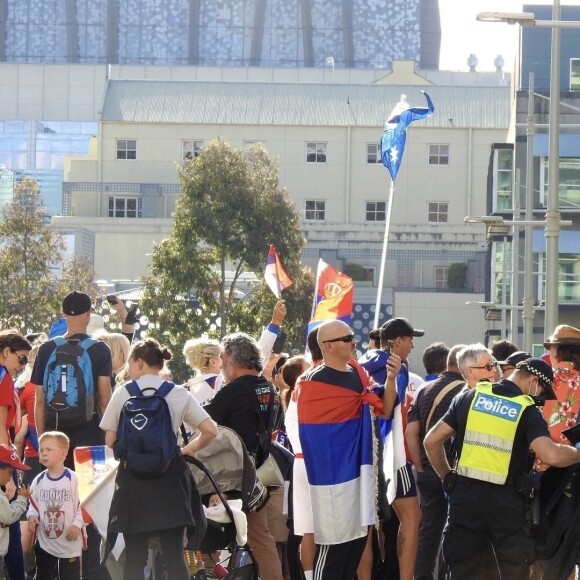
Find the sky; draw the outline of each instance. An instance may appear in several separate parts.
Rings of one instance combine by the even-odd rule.
[[[500,23],[476,22],[476,15],[481,12],[523,12],[523,4],[552,5],[550,0],[538,0],[526,2],[519,0],[439,0],[442,34],[440,61],[440,70],[469,71],[467,62],[469,55],[474,52],[479,62],[477,71],[495,71],[494,61],[497,55],[502,55],[505,61],[504,70],[512,73],[518,38],[519,26]],[[561,5],[567,5],[571,2],[562,0]]]

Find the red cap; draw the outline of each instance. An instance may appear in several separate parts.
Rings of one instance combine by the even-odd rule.
[[[14,448],[8,445],[4,444],[0,444],[0,467],[9,466],[24,471],[32,469],[30,467],[21,463],[16,452]]]

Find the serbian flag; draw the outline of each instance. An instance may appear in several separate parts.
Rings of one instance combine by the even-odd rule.
[[[339,271],[320,259],[318,265],[311,319],[308,325],[308,333],[323,322],[330,320],[339,319],[349,324],[352,313],[354,289],[353,281],[351,277]]]
[[[277,298],[280,298],[281,291],[292,285],[293,282],[284,270],[278,254],[274,246],[270,244],[266,264],[264,278],[269,288],[270,288]]]
[[[385,129],[380,141],[382,162],[389,172],[393,181],[395,181],[401,164],[406,141],[407,128],[411,122],[431,116],[434,111],[434,106],[429,96],[425,91],[421,91],[425,96],[428,106],[427,108],[409,108],[408,104],[402,99],[393,110],[385,125]]]
[[[341,544],[367,535],[368,527],[375,524],[377,484],[374,453],[375,445],[370,404],[376,405],[376,412],[382,411],[382,402],[370,391],[375,384],[358,363],[352,361],[348,364],[355,369],[361,379],[362,391],[358,393],[349,388],[328,382],[335,376],[328,374],[328,369],[322,365],[318,365],[299,378],[296,386],[297,410],[299,436],[310,489],[315,543],[320,544]]]

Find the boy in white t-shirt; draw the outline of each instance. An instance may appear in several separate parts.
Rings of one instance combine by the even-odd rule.
[[[26,485],[18,488],[18,496],[11,504],[4,492],[0,489],[0,558],[5,556],[8,550],[9,540],[9,525],[19,520],[22,515],[26,510],[29,493],[29,489]],[[0,444],[0,486],[4,486],[13,479],[14,468],[23,471],[31,469],[19,461],[17,453],[15,449],[9,445],[5,444]]]
[[[63,432],[50,431],[42,434],[39,439],[39,455],[40,463],[47,468],[33,480],[30,492],[30,505],[27,516],[30,531],[36,535],[35,551],[38,579],[54,578],[57,572],[61,580],[80,580],[80,558],[82,550],[85,546],[84,527],[79,499],[77,478],[74,472],[64,466],[70,443],[68,438]]]

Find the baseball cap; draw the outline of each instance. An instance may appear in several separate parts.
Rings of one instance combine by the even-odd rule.
[[[85,293],[77,291],[73,291],[66,296],[63,301],[62,306],[63,314],[71,316],[75,316],[83,314],[90,310],[92,306],[91,298]]]
[[[553,400],[557,398],[552,386],[553,382],[553,372],[552,367],[543,360],[539,358],[530,358],[520,362],[516,365],[516,369],[523,369],[537,376],[544,387],[545,394],[545,398],[549,400]]]
[[[425,330],[414,329],[407,319],[403,318],[392,318],[384,323],[381,328],[381,339],[394,339],[398,337],[412,336],[413,337],[419,337],[425,334]]]
[[[9,466],[21,470],[26,471],[31,469],[30,466],[25,465],[21,463],[16,452],[14,448],[8,445],[4,444],[0,444],[0,467]]]
[[[522,351],[516,351],[510,355],[503,361],[497,361],[500,366],[506,365],[515,367],[518,363],[533,357],[530,353]]]

